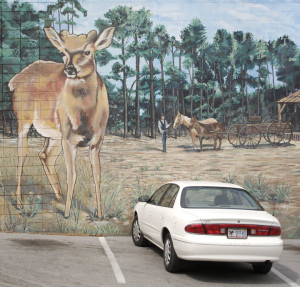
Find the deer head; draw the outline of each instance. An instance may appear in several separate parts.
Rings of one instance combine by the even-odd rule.
[[[64,64],[65,65],[64,72],[68,78],[72,79],[77,78],[85,78],[91,75],[96,69],[95,57],[94,56],[95,52],[109,47],[112,41],[113,36],[115,29],[114,27],[106,28],[97,38],[97,32],[93,30],[86,35],[85,34],[79,35],[69,34],[69,32],[64,30],[59,35],[53,28],[44,28],[46,35],[50,41],[60,52],[63,58]]]

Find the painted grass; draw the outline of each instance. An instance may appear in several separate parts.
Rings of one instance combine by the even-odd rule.
[[[221,151],[212,151],[208,145],[203,153],[191,152],[190,139],[179,139],[184,142],[180,146],[178,141],[168,139],[168,153],[163,155],[156,145],[161,144],[161,139],[153,140],[146,139],[138,140],[107,136],[105,140],[102,157],[101,188],[104,207],[103,218],[96,218],[97,210],[93,179],[90,165],[87,150],[80,150],[76,161],[77,179],[72,201],[70,217],[64,219],[64,212],[66,193],[66,174],[63,156],[59,156],[56,163],[56,170],[58,174],[64,199],[57,202],[37,154],[43,146],[43,139],[30,139],[29,156],[25,163],[22,189],[24,194],[24,211],[17,209],[15,203],[17,153],[16,152],[16,139],[10,139],[0,151],[0,230],[24,232],[46,232],[97,235],[113,235],[129,233],[133,207],[137,202],[138,197],[146,194],[150,195],[163,183],[174,180],[209,180],[236,183],[243,186],[251,192],[272,212],[274,207],[276,216],[283,222],[284,230],[284,236],[297,237],[299,233],[299,226],[296,220],[300,216],[295,212],[297,205],[297,192],[295,188],[295,182],[288,169],[282,169],[282,161],[287,157],[289,165],[295,164],[295,169],[299,171],[299,167],[294,160],[300,150],[300,146],[295,148],[295,154],[292,147],[276,149],[276,155],[271,149],[257,150],[228,149],[225,142],[225,149]],[[289,175],[289,180],[285,181]]]

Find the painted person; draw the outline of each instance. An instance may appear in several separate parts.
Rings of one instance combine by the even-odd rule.
[[[163,151],[164,152],[166,152],[166,142],[167,134],[167,130],[171,124],[172,123],[168,124],[165,118],[164,113],[163,115],[162,113],[161,118],[158,122],[158,126],[159,130],[162,135]]]

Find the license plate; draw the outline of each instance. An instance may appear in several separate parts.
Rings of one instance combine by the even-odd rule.
[[[231,239],[246,239],[247,237],[247,229],[245,228],[228,228],[228,238]]]

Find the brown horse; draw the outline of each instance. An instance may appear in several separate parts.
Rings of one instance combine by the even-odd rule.
[[[174,121],[173,127],[174,129],[178,128],[178,126],[182,124],[189,128],[192,140],[193,150],[195,150],[195,141],[197,135],[198,137],[198,133],[197,130],[193,128],[191,129],[190,130],[191,118],[188,117],[183,115],[178,112],[178,113]],[[208,119],[201,121],[200,122],[200,123],[207,124],[215,123],[218,121],[213,118],[208,118]]]
[[[197,131],[200,143],[200,151],[202,151],[202,142],[204,137],[213,137],[214,141],[214,149],[216,149],[216,142],[218,138],[219,140],[219,149],[221,149],[221,146],[223,134],[225,127],[223,123],[216,122],[208,124],[203,124],[205,123],[198,122],[195,116],[192,117],[189,128],[192,129],[194,128]]]

